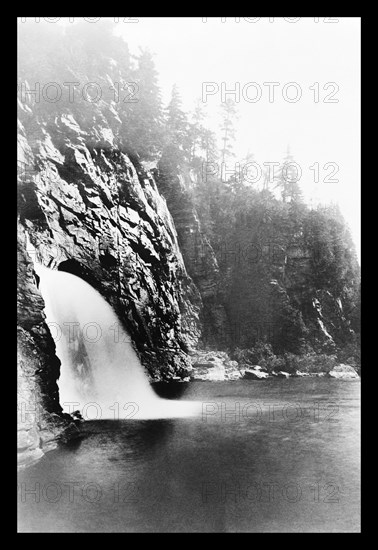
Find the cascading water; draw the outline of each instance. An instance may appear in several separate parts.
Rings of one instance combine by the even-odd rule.
[[[61,405],[66,412],[80,411],[85,419],[114,419],[137,418],[142,419],[176,417],[197,415],[200,411],[200,404],[196,402],[160,399],[153,391],[128,335],[121,325],[112,308],[95,289],[78,277],[65,272],[52,270],[35,264],[36,271],[40,279],[40,289],[44,299],[46,319],[55,342],[57,355],[61,361],[61,373],[58,382]]]

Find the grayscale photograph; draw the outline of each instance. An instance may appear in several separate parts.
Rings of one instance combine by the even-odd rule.
[[[361,169],[361,17],[17,17],[17,533],[360,533],[360,400],[361,378],[360,327],[361,292],[360,211]]]

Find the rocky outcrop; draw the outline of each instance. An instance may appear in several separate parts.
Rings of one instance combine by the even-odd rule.
[[[63,108],[61,112],[34,111],[33,106],[19,104],[18,163],[19,259],[18,290],[19,408],[35,406],[42,413],[20,424],[20,450],[25,459],[19,462],[30,462],[70,430],[77,430],[76,425],[61,412],[57,385],[60,363],[56,356],[54,343],[44,319],[44,301],[38,289],[38,279],[33,270],[33,262],[39,262],[49,268],[63,270],[79,276],[93,286],[113,307],[130,336],[143,365],[152,380],[168,380],[174,377],[185,378],[191,370],[191,362],[188,354],[196,348],[201,332],[200,316],[202,301],[199,291],[188,274],[179,246],[175,226],[165,200],[160,194],[153,177],[136,161],[132,162],[123,150],[121,141],[116,135],[116,116],[110,112],[111,123],[95,109],[91,124],[82,124]]]
[[[193,366],[193,370],[190,376],[190,380],[213,381],[239,380],[243,376],[243,372],[236,361],[231,360],[226,352],[216,351],[198,351],[191,356]]]
[[[245,379],[254,380],[261,380],[265,379],[269,377],[268,373],[261,370],[261,367],[253,367],[255,368],[251,368],[245,369],[243,378]]]
[[[262,342],[268,342],[277,356],[288,352],[301,355],[307,342],[316,353],[335,353],[336,348],[343,346],[354,337],[350,321],[350,304],[355,291],[358,268],[351,255],[350,264],[350,274],[354,271],[356,275],[337,285],[331,272],[327,278],[322,277],[321,265],[327,264],[333,253],[325,251],[308,238],[313,231],[310,220],[317,217],[318,213],[308,212],[304,217],[305,207],[301,206],[303,212],[295,222],[295,209],[288,204],[281,204],[278,210],[273,200],[261,198],[261,202],[244,192],[245,208],[236,200],[223,207],[231,219],[228,225],[222,215],[215,231],[214,248],[221,275],[222,293],[217,294],[225,309],[228,322],[225,340],[231,343],[231,347],[249,349]],[[326,224],[321,239],[329,243],[333,240],[331,229]],[[339,245],[346,259],[350,253],[347,239],[344,245]],[[235,212],[234,204],[239,211]]]
[[[202,323],[201,345],[213,347],[219,349],[226,349],[231,343],[227,317],[221,294],[221,275],[215,253],[208,239],[201,228],[201,223],[194,204],[193,198],[190,193],[191,183],[189,174],[177,174],[170,165],[165,164],[163,157],[154,173],[159,190],[166,200],[169,210],[173,217],[178,236],[178,240],[188,273],[193,280],[200,293],[202,301],[201,317]]]
[[[56,380],[59,374],[60,361],[55,354],[55,345],[45,321],[45,316],[43,312],[44,304],[42,297],[36,286],[36,277],[31,259],[27,254],[24,247],[25,231],[20,225],[18,239],[18,276],[17,285],[18,325],[17,330],[18,350],[18,461],[20,466],[28,465],[41,457],[48,450],[54,449],[63,438],[80,435],[76,425],[67,415],[63,415],[59,400],[58,389]]]
[[[175,227],[165,201],[161,196],[150,173],[137,166],[115,145],[116,139],[110,128],[102,129],[103,139],[95,145],[90,145],[91,137],[72,117],[63,114],[46,124],[33,125],[32,138],[28,132],[31,115],[23,110],[20,125],[19,158],[24,170],[19,179],[19,200],[20,222],[29,236],[33,249],[29,251],[48,268],[65,270],[80,276],[100,292],[112,305],[131,336],[143,363],[153,378],[169,377],[184,371],[190,364],[186,353],[196,346],[200,333],[199,313],[202,304],[200,294],[187,273],[178,244]]]
[[[355,369],[349,365],[344,364],[340,364],[336,366],[328,373],[328,377],[339,379],[357,379],[360,377],[359,376]]]

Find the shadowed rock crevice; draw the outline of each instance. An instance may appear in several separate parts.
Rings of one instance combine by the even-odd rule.
[[[38,287],[38,277],[34,271],[32,259],[25,249],[26,233],[20,224],[18,234],[18,278],[17,282],[18,300],[17,306],[18,324],[17,331],[18,353],[18,461],[21,466],[30,464],[41,457],[45,451],[52,449],[63,439],[79,435],[78,429],[71,419],[62,413],[62,409],[59,402],[59,395],[57,382],[60,372],[60,361],[55,352],[55,344],[45,319],[44,308],[44,302]]]

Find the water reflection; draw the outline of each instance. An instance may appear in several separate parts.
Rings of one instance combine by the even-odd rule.
[[[42,490],[38,503],[32,493],[19,498],[20,530],[95,532],[306,532],[359,531],[359,383],[295,380],[288,384],[274,383],[190,384],[193,399],[225,403],[230,411],[238,401],[242,406],[251,402],[265,404],[264,413],[272,403],[299,403],[304,412],[313,411],[314,402],[319,404],[321,414],[319,419],[308,413],[300,417],[278,415],[273,422],[264,414],[257,422],[255,418],[214,415],[208,423],[202,418],[89,422],[85,424],[86,438],[79,443],[49,453],[42,461],[20,475],[20,483],[25,483],[24,488],[35,490],[37,482]],[[328,403],[339,405],[337,415],[329,416]],[[57,489],[52,483],[64,489],[56,502],[51,501]],[[75,488],[74,499],[70,502],[67,482]],[[50,493],[42,493],[47,486]]]

